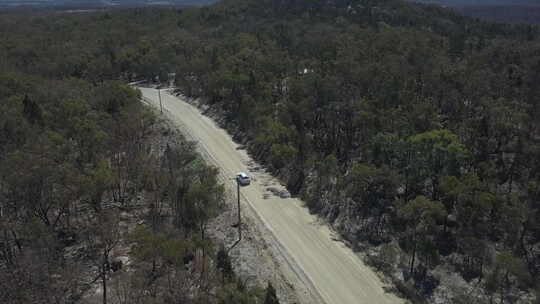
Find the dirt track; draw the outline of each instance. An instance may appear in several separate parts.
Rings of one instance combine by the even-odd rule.
[[[249,205],[270,234],[268,237],[275,243],[271,246],[287,265],[289,275],[293,284],[302,283],[311,293],[311,297],[303,299],[305,303],[322,302],[329,304],[378,304],[403,303],[404,301],[383,290],[384,285],[376,274],[369,268],[348,248],[342,242],[337,241],[332,231],[325,225],[321,225],[319,220],[308,212],[302,201],[292,198],[283,199],[269,194],[267,187],[282,188],[277,180],[262,171],[252,173],[254,180],[251,186],[241,188],[243,200]],[[198,141],[200,147],[220,168],[225,177],[233,177],[236,172],[249,172],[256,166],[244,150],[238,150],[230,135],[220,128],[209,118],[205,116],[195,107],[162,90],[161,94],[163,106],[173,120],[184,128],[194,140]],[[148,88],[140,88],[146,101],[159,108],[159,103],[157,90]],[[232,180],[229,185],[233,187]]]

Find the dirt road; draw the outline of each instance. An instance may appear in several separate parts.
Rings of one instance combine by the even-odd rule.
[[[278,244],[278,254],[281,254],[299,281],[303,282],[319,302],[330,304],[380,304],[403,303],[404,301],[382,290],[384,285],[374,272],[369,268],[348,248],[341,242],[335,240],[333,233],[305,208],[302,201],[292,198],[283,199],[275,196],[269,196],[267,188],[270,186],[281,187],[278,182],[268,174],[263,172],[253,172],[254,181],[250,186],[242,188],[242,196],[259,217]],[[220,128],[209,118],[205,116],[195,107],[162,90],[161,94],[163,107],[172,119],[186,129],[193,139],[197,140],[201,149],[205,150],[220,168],[223,174],[232,178],[238,171],[249,172],[255,165],[244,150],[237,150],[238,146],[224,130]],[[146,100],[159,108],[158,90],[147,88],[140,88]]]

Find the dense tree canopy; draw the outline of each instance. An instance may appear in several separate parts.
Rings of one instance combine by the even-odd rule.
[[[466,280],[475,280],[486,301],[513,302],[518,291],[532,291],[540,276],[540,85],[540,45],[538,28],[526,25],[510,25],[469,19],[444,9],[392,0],[275,1],[227,0],[209,7],[186,9],[138,9],[79,14],[37,15],[2,15],[0,53],[0,139],[3,209],[11,208],[10,201],[39,227],[62,227],[68,224],[70,203],[83,198],[99,213],[105,194],[119,201],[139,186],[161,191],[173,210],[177,226],[202,232],[209,210],[184,203],[198,201],[209,207],[216,203],[215,188],[213,170],[189,167],[189,156],[165,150],[163,163],[176,169],[163,170],[153,179],[139,172],[147,170],[138,148],[147,134],[153,118],[137,105],[135,93],[117,81],[166,79],[174,72],[176,85],[185,96],[202,99],[213,112],[223,117],[226,126],[258,160],[283,179],[291,192],[304,198],[311,209],[328,219],[355,246],[370,243],[381,251],[380,268],[402,270],[423,297],[429,297],[438,283],[431,273],[439,265],[455,271]],[[10,264],[20,239],[7,232],[3,237],[12,244],[2,256]],[[251,295],[237,295],[232,289],[222,297],[241,302]],[[152,262],[168,258],[156,246]],[[201,177],[188,186],[184,176],[193,174]],[[156,189],[156,179],[168,181],[166,189]],[[142,231],[142,240],[149,240],[149,231]],[[164,236],[154,231],[157,241]]]
[[[140,101],[140,93],[124,83],[131,76],[166,79],[168,68],[156,66],[168,55],[152,47],[151,41],[127,38],[129,29],[110,25],[112,16],[107,13],[94,15],[40,15],[22,16],[7,14],[1,17],[0,67],[0,303],[88,303],[99,282],[103,303],[235,303],[237,297],[252,303],[264,299],[262,290],[243,286],[232,270],[228,269],[226,280],[219,279],[222,270],[215,266],[216,257],[213,244],[205,233],[207,224],[223,207],[224,191],[218,180],[217,169],[206,165],[196,153],[194,144],[183,139]],[[143,31],[146,16],[160,21],[159,15],[175,16],[178,12],[137,10],[129,12],[116,12],[120,16],[141,15],[131,31]],[[129,271],[114,273],[122,268],[123,262],[116,257],[126,247],[135,264]]]

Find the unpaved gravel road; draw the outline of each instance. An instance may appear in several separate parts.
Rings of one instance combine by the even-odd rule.
[[[254,180],[250,186],[241,188],[243,198],[255,212],[260,220],[273,235],[273,239],[278,243],[276,247],[283,258],[291,269],[290,273],[295,275],[293,282],[301,281],[312,294],[312,299],[304,299],[303,303],[323,302],[327,304],[382,304],[405,303],[401,299],[390,293],[385,292],[380,278],[355,255],[352,250],[336,239],[332,231],[305,208],[303,202],[294,198],[283,199],[275,196],[268,196],[267,186],[281,187],[278,182],[268,174],[263,172],[253,172]],[[201,149],[205,150],[220,168],[223,174],[232,178],[238,171],[250,172],[254,163],[244,150],[237,150],[238,146],[227,132],[220,128],[209,118],[201,114],[199,109],[162,90],[161,94],[163,107],[174,121],[186,129],[193,139],[197,140]],[[151,103],[159,109],[158,91],[150,88],[139,88],[145,100]]]

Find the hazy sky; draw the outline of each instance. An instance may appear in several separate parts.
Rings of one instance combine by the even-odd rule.
[[[472,5],[491,4],[520,5],[531,4],[540,5],[540,0],[415,0],[421,2],[426,2],[446,4],[461,4]]]

